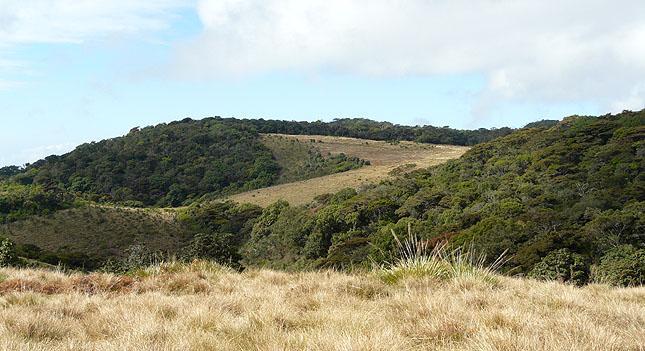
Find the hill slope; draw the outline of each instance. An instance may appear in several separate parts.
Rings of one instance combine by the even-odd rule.
[[[393,259],[395,242],[391,233],[403,234],[409,229],[430,246],[446,241],[453,247],[465,246],[484,254],[492,261],[506,251],[507,259],[503,269],[506,273],[561,280],[581,284],[600,281],[620,285],[638,285],[645,282],[645,173],[645,110],[598,117],[572,116],[556,124],[548,121],[472,148],[461,157],[438,166],[411,172],[405,166],[395,170],[404,176],[353,189],[344,189],[332,195],[316,196],[313,201],[301,206],[279,201],[263,209],[253,206],[216,202],[198,202],[182,210],[181,217],[188,229],[190,258],[204,258],[250,267],[259,266],[293,270],[320,267],[347,269],[364,267]],[[364,153],[374,146],[384,163],[388,160],[387,148],[392,147],[398,159],[403,151],[418,156],[434,150],[430,146],[396,143],[377,146],[366,140],[354,140],[343,145]],[[299,147],[305,151],[315,144],[321,154],[339,146],[333,142],[318,142],[316,137],[283,137],[300,138]],[[27,238],[35,232],[50,233],[48,222],[38,220],[11,235],[16,238]],[[313,183],[305,182],[291,188],[290,193],[297,200],[317,195]],[[348,172],[359,172],[380,167],[377,161],[372,165]],[[332,178],[320,178],[320,186],[330,186]],[[265,203],[284,197],[271,195]],[[344,173],[354,180],[360,178],[356,174]],[[121,234],[136,238],[135,231]],[[279,189],[268,189],[274,194],[280,194]]]
[[[93,201],[104,201],[140,203],[144,205],[177,206],[188,200],[194,200],[208,193],[220,194],[271,185],[279,175],[279,166],[273,159],[271,151],[262,144],[256,131],[248,124],[216,119],[186,120],[141,129],[135,128],[125,136],[82,145],[64,156],[51,156],[28,167],[26,172],[15,177],[22,182],[32,181],[38,184],[55,184],[68,190],[83,194]]]
[[[645,288],[614,289],[599,285],[577,288],[570,285],[500,277],[495,287],[471,277],[444,281],[428,279],[412,279],[401,285],[386,285],[371,274],[353,275],[330,271],[302,273],[287,273],[264,270],[250,270],[243,273],[235,273],[204,263],[196,262],[189,266],[169,265],[148,269],[133,277],[98,274],[85,275],[31,270],[0,269],[0,349],[15,350],[214,350],[560,350],[640,350],[645,343]]]
[[[0,237],[9,238],[21,247],[29,244],[29,258],[45,260],[49,263],[57,264],[59,259],[74,256],[73,260],[67,259],[63,262],[89,268],[110,258],[124,258],[132,246],[141,245],[149,252],[163,252],[176,255],[193,239],[194,235],[204,231],[176,218],[178,213],[184,214],[183,219],[190,219],[193,212],[182,209],[138,208],[85,204],[71,205],[70,193],[53,192],[43,192],[40,185],[6,185],[6,194],[0,190],[0,206],[3,202],[3,194],[11,197],[6,199],[8,204],[15,203],[20,212],[13,211],[3,226],[0,219]],[[392,170],[402,165],[408,165],[403,172],[441,162],[459,156],[467,147],[421,144],[409,142],[393,143],[340,137],[312,136],[261,135],[260,140],[274,156],[279,167],[278,182],[322,176],[308,180],[293,182],[244,193],[230,197],[235,201],[266,206],[280,199],[287,199],[294,204],[308,203],[316,196],[335,192],[347,187],[356,187],[389,177]],[[36,199],[63,198],[59,193],[68,197],[65,204],[49,201],[44,202]],[[32,210],[24,203],[48,205],[44,208],[37,207]],[[371,160],[370,165],[365,165],[365,160]]]
[[[21,245],[32,244],[43,250],[55,253],[70,253],[83,254],[95,261],[101,261],[111,257],[124,257],[126,250],[135,245],[143,245],[150,251],[178,252],[180,248],[186,245],[195,233],[177,219],[177,211],[166,209],[146,209],[100,206],[91,205],[59,211],[47,216],[37,216],[0,226],[0,237],[6,237]]]
[[[369,165],[343,172],[327,172],[335,174],[324,175],[319,177],[249,191],[233,195],[227,198],[242,203],[250,203],[262,206],[266,206],[279,200],[285,200],[294,205],[302,205],[310,202],[317,196],[336,192],[346,188],[358,188],[420,168],[424,168],[444,162],[461,156],[469,148],[460,146],[423,144],[405,141],[396,143],[352,138],[314,135],[292,135],[268,134],[263,136],[263,142],[268,146],[278,143],[287,144],[308,145],[324,155],[340,154],[368,161]],[[298,169],[299,167],[293,166],[289,169]]]
[[[258,264],[281,268],[314,265],[349,267],[388,259],[393,246],[391,232],[404,233],[408,227],[430,243],[446,240],[453,244],[470,246],[494,259],[506,250],[510,258],[505,267],[513,272],[585,283],[590,279],[591,267],[596,267],[595,279],[606,279],[622,284],[641,284],[645,279],[645,172],[645,111],[598,117],[570,117],[555,126],[525,129],[491,142],[475,146],[460,158],[430,169],[411,173],[403,179],[385,182],[358,192],[345,191],[302,208],[280,203],[266,209],[247,244],[248,264]]]
[[[55,186],[68,191],[78,193],[90,201],[115,202],[136,206],[177,206],[195,201],[205,195],[211,198],[275,184],[305,179],[360,167],[361,161],[334,156],[324,157],[308,150],[303,156],[308,162],[280,165],[275,159],[289,159],[302,152],[298,147],[285,151],[280,147],[272,149],[283,155],[293,154],[285,158],[272,153],[260,140],[258,132],[280,132],[344,136],[371,137],[381,140],[410,140],[448,144],[470,145],[510,133],[508,128],[489,130],[463,131],[447,128],[402,126],[362,119],[344,119],[326,123],[250,120],[214,117],[195,121],[189,118],[179,121],[142,128],[134,128],[125,136],[82,145],[62,156],[51,156],[27,166],[26,171],[14,166],[0,168],[0,181],[11,178],[24,185],[32,183],[48,187]]]

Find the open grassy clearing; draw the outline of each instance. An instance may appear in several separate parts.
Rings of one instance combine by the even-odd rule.
[[[228,198],[241,203],[250,203],[265,206],[281,199],[285,200],[292,204],[299,205],[307,203],[319,195],[336,192],[347,187],[357,188],[364,184],[376,182],[391,176],[393,170],[403,168],[407,171],[439,164],[451,159],[457,158],[467,151],[468,147],[459,146],[423,144],[405,141],[395,144],[391,144],[387,142],[352,138],[325,136],[268,134],[264,136],[265,140],[279,136],[286,139],[291,139],[309,143],[324,155],[328,153],[333,154],[345,153],[347,155],[370,161],[371,165],[352,170],[311,179],[254,190],[234,195]]]
[[[645,343],[645,288],[612,288],[602,285],[592,285],[581,288],[563,284],[499,277],[493,283],[474,275],[437,280],[431,277],[406,279],[389,285],[373,273],[347,274],[330,271],[299,273],[286,273],[267,270],[253,270],[237,273],[206,262],[195,262],[191,264],[169,264],[143,270],[130,276],[66,274],[52,271],[0,269],[0,349],[17,350],[415,350],[642,350]]]
[[[348,157],[339,153],[323,152],[313,143],[287,136],[272,134],[266,134],[261,136],[261,140],[264,145],[270,149],[276,161],[280,166],[281,170],[276,184],[283,184],[327,175],[342,172],[353,169],[359,168],[366,162],[356,157]]]

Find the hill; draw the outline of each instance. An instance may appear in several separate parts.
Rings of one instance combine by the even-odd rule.
[[[293,144],[280,146],[272,142],[272,150],[261,142],[258,132],[280,132],[337,136],[352,136],[382,140],[410,140],[448,144],[470,145],[510,133],[511,129],[463,131],[446,128],[402,126],[362,119],[344,119],[326,123],[253,120],[214,117],[200,120],[187,119],[143,128],[135,127],[125,136],[81,145],[71,152],[61,156],[51,156],[28,165],[25,170],[15,166],[0,167],[0,181],[11,179],[23,185],[33,184],[52,187],[78,194],[89,201],[119,203],[131,206],[177,206],[194,202],[206,195],[209,199],[244,191],[329,174],[359,167],[364,163],[360,160],[344,158],[340,155],[321,155],[310,148],[306,150]],[[276,162],[295,159],[301,160],[292,164]]]
[[[554,126],[524,129],[493,141],[475,146],[460,158],[435,167],[411,173],[398,180],[387,181],[358,191],[342,191],[331,197],[321,198],[306,207],[291,206],[286,203],[277,203],[267,208],[254,227],[250,241],[245,245],[247,265],[262,265],[279,268],[317,266],[353,267],[389,259],[394,241],[390,231],[405,232],[408,226],[423,239],[433,243],[447,241],[453,245],[467,245],[493,259],[505,252],[510,258],[504,268],[511,274],[524,274],[583,283],[593,279],[605,279],[621,284],[641,284],[645,278],[645,224],[644,219],[645,181],[643,171],[645,164],[645,111],[595,117],[570,116]]]
[[[388,141],[398,140],[403,141],[414,141],[423,143],[471,146],[513,133],[513,129],[505,127],[488,129],[482,128],[475,130],[459,130],[447,127],[423,126],[411,126],[399,125],[388,122],[380,122],[362,118],[340,118],[330,122],[282,121],[258,119],[248,120],[260,133],[267,133],[297,135],[319,135]]]
[[[179,255],[199,232],[213,232],[212,222],[228,221],[229,216],[224,213],[230,209],[230,205],[198,203],[191,208],[135,208],[87,203],[76,204],[66,203],[67,206],[49,207],[45,209],[37,209],[19,217],[15,211],[4,226],[0,224],[0,237],[6,237],[18,244],[19,253],[24,257],[54,264],[61,262],[69,266],[87,268],[97,267],[109,259],[126,259],[132,247],[141,246],[149,253],[160,253],[164,255]],[[431,145],[408,142],[390,143],[349,138],[319,136],[261,135],[260,141],[271,151],[280,168],[278,182],[298,180],[323,175],[309,180],[293,182],[232,196],[232,200],[242,203],[250,203],[266,206],[284,197],[294,204],[308,203],[316,196],[335,192],[347,187],[355,187],[392,176],[390,173],[398,167],[408,165],[400,172],[406,172],[419,167],[424,167],[458,156],[468,148],[462,147]],[[33,194],[17,203],[43,204],[35,200],[42,192],[26,191],[33,188],[42,189],[40,185],[12,185],[6,195]],[[240,232],[242,225],[224,230],[245,237]],[[205,218],[206,212],[221,214],[215,218]],[[248,207],[251,212],[256,211],[252,220],[259,216],[260,210]],[[20,193],[13,188],[23,189]],[[195,224],[194,221],[207,224]]]
[[[294,153],[294,145],[305,145],[316,150],[318,154],[329,155],[345,155],[351,158],[366,161],[362,167],[342,172],[333,172],[319,173],[320,177],[290,177],[291,182],[236,194],[227,198],[242,203],[250,203],[262,206],[266,206],[280,200],[285,200],[294,205],[304,205],[324,194],[334,193],[346,188],[358,189],[363,186],[400,175],[416,169],[429,167],[460,156],[469,148],[460,146],[423,144],[414,142],[390,142],[331,136],[265,134],[262,139],[264,144],[274,151],[276,155],[286,155],[277,159],[279,163],[286,162],[291,165],[288,169],[299,170],[307,170],[304,160],[308,160],[307,156]],[[290,145],[287,152],[275,152],[279,145]],[[350,168],[346,166],[342,170]]]
[[[143,128],[134,128],[125,136],[82,145],[70,153],[60,156],[51,156],[30,165],[23,174],[13,176],[21,183],[54,184],[67,190],[82,194],[92,201],[106,201],[145,205],[177,206],[188,200],[193,200],[210,193],[218,194],[271,185],[278,176],[279,168],[270,151],[260,143],[258,135],[253,128],[244,123],[211,119],[197,121],[187,120]]]
[[[402,234],[409,230],[430,246],[445,242],[451,247],[462,247],[485,254],[492,261],[505,252],[507,259],[501,269],[506,274],[558,280],[581,284],[603,282],[619,285],[639,285],[645,281],[645,203],[645,159],[645,111],[595,117],[573,116],[556,123],[544,121],[495,140],[474,146],[459,158],[440,165],[413,171],[404,165],[385,173],[395,175],[378,183],[343,189],[334,194],[320,195],[313,184],[333,187],[332,178],[320,178],[318,183],[281,184],[288,192],[269,188],[267,197],[257,196],[255,201],[264,205],[289,193],[294,203],[278,201],[264,208],[227,202],[198,201],[176,212],[187,239],[166,254],[180,254],[185,258],[209,259],[239,267],[265,267],[292,270],[332,267],[338,269],[359,269],[392,259],[396,241],[390,233]],[[302,154],[311,155],[298,167],[306,172],[281,173],[282,165],[299,163],[281,156],[272,161],[278,164],[276,178],[316,174],[316,170],[333,168],[352,158],[370,157],[368,153],[381,157],[363,168],[338,174],[358,179],[358,172],[374,169],[388,160],[390,150],[395,159],[407,152],[417,158],[447,146],[417,145],[403,142],[379,143],[363,140],[308,136],[258,136],[258,142],[271,153],[280,154],[286,145],[292,145]],[[21,227],[14,223],[9,225],[23,230],[6,235],[25,241],[35,232],[49,233],[50,223],[32,218]],[[305,166],[339,147],[346,148],[347,154],[336,163],[311,163],[323,168]],[[313,201],[301,205],[296,201],[314,197]],[[27,196],[17,202],[28,204],[31,198]],[[121,232],[126,236],[136,237],[135,232]],[[11,177],[19,182],[21,174]]]
[[[645,288],[611,288],[602,284],[580,288],[559,283],[499,277],[492,283],[470,276],[441,280],[430,278],[412,278],[394,286],[385,283],[372,273],[350,274],[333,271],[290,273],[254,269],[239,273],[199,261],[189,265],[167,264],[149,268],[128,276],[93,273],[89,275],[38,270],[0,269],[0,348],[8,350],[199,350],[566,350],[639,350],[645,343]]]

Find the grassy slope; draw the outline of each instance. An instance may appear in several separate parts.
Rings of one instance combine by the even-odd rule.
[[[645,287],[622,289],[596,285],[579,288],[554,282],[550,283],[500,277],[496,286],[471,277],[441,281],[416,279],[405,281],[397,285],[387,285],[371,274],[351,275],[329,271],[302,273],[283,273],[266,270],[250,270],[240,274],[199,262],[190,266],[171,265],[143,272],[134,278],[99,274],[85,275],[33,270],[0,269],[0,284],[0,349],[25,350],[383,350],[640,350],[645,343]]]
[[[82,252],[96,258],[103,258],[111,256],[121,256],[126,248],[134,244],[142,244],[152,250],[175,250],[183,245],[188,236],[186,229],[176,220],[174,211],[162,209],[142,209],[96,206],[89,206],[60,211],[48,216],[38,216],[25,220],[0,226],[0,236],[4,236],[22,244],[34,244],[46,250],[55,251],[61,248],[74,252]]]
[[[305,141],[292,136],[271,134],[265,134],[261,136],[261,142],[270,149],[275,159],[282,169],[276,184],[283,184],[323,176],[340,172],[345,170],[342,166],[349,168],[360,168],[359,160],[348,160],[343,162],[332,158],[331,155],[337,155],[343,151],[336,151],[332,153],[322,153],[317,144],[311,142],[312,137]]]
[[[394,145],[386,142],[342,137],[299,135],[280,135],[274,134],[273,137],[279,136],[286,140],[297,140],[301,143],[309,143],[324,155],[328,153],[335,154],[342,153],[370,161],[371,165],[348,171],[296,182],[288,183],[250,191],[230,196],[232,200],[242,203],[252,203],[262,206],[266,206],[279,200],[283,199],[294,205],[300,205],[308,203],[319,195],[336,192],[348,187],[357,188],[364,184],[377,182],[391,176],[392,171],[403,165],[416,165],[406,171],[416,168],[423,168],[442,163],[448,160],[458,158],[469,149],[468,147],[445,145],[430,145],[404,141]]]

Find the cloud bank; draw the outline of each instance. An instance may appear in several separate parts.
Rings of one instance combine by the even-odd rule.
[[[186,0],[150,0],[142,1],[120,0],[0,0],[0,91],[7,90],[23,85],[19,78],[14,77],[30,72],[30,62],[16,58],[15,49],[32,44],[59,44],[64,43],[81,44],[87,41],[114,36],[127,35],[167,28],[175,10],[188,4]]]
[[[37,43],[80,43],[88,39],[101,36],[139,32],[145,30],[156,30],[166,27],[171,11],[178,7],[186,4],[186,0],[147,0],[143,1],[121,0],[2,0],[0,7],[0,46]]]
[[[591,101],[612,110],[645,108],[645,2],[638,0],[607,1],[593,0],[540,1],[472,0],[217,0],[201,0],[196,7],[204,31],[193,41],[179,45],[175,68],[183,77],[218,78],[225,76],[244,76],[279,71],[293,71],[310,73],[337,72],[370,76],[384,76],[473,74],[486,76],[487,86],[481,95],[482,103],[504,100],[513,101],[535,100],[549,102]]]

